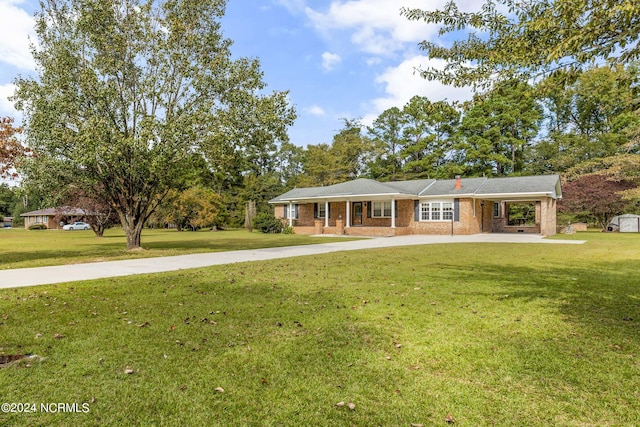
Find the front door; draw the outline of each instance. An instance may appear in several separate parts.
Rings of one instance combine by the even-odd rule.
[[[352,206],[352,225],[355,226],[361,226],[362,224],[362,209],[363,207],[362,202],[354,202]]]

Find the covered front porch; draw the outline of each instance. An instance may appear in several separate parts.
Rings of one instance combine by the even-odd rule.
[[[394,236],[411,234],[411,212],[413,212],[413,201],[405,199],[382,199],[376,200],[370,198],[366,200],[358,199],[332,200],[298,200],[292,201],[282,207],[283,212],[279,213],[276,206],[276,216],[283,218],[284,224],[293,228],[294,232],[301,234],[331,234],[361,236]]]

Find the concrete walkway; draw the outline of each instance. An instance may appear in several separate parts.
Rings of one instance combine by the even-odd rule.
[[[379,238],[298,246],[196,254],[117,261],[112,261],[45,267],[0,270],[0,288],[21,287],[140,274],[164,272],[226,264],[321,254],[333,252],[415,245],[478,242],[501,243],[583,244],[585,241],[547,240],[538,235],[526,234],[478,234],[465,236],[433,236],[417,235]]]

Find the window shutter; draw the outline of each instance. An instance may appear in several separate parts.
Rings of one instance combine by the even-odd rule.
[[[314,218],[318,218],[318,203],[314,203]]]
[[[367,202],[367,218],[371,218],[372,216],[372,214],[373,206],[371,201]]]
[[[395,218],[398,218],[398,202],[396,199],[394,202],[394,206],[395,212],[394,210],[395,216],[394,214]]]
[[[294,213],[293,218],[296,219],[298,218],[298,209],[299,205],[297,204],[295,204],[294,207]]]
[[[331,203],[327,204],[327,209],[325,210],[327,210],[326,214],[327,218],[330,218],[330,204]]]
[[[418,222],[420,218],[420,211],[419,207],[420,205],[420,201],[418,200],[414,200],[414,221]]]
[[[284,205],[284,218],[287,219],[288,217],[288,205]]]
[[[459,205],[460,207],[460,200],[459,198],[455,198],[454,201],[453,210],[454,208],[454,221],[459,222],[460,220]]]

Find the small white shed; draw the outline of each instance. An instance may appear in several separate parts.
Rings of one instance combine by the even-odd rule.
[[[607,228],[609,231],[630,232],[640,232],[640,215],[630,214],[624,214],[612,218]]]

